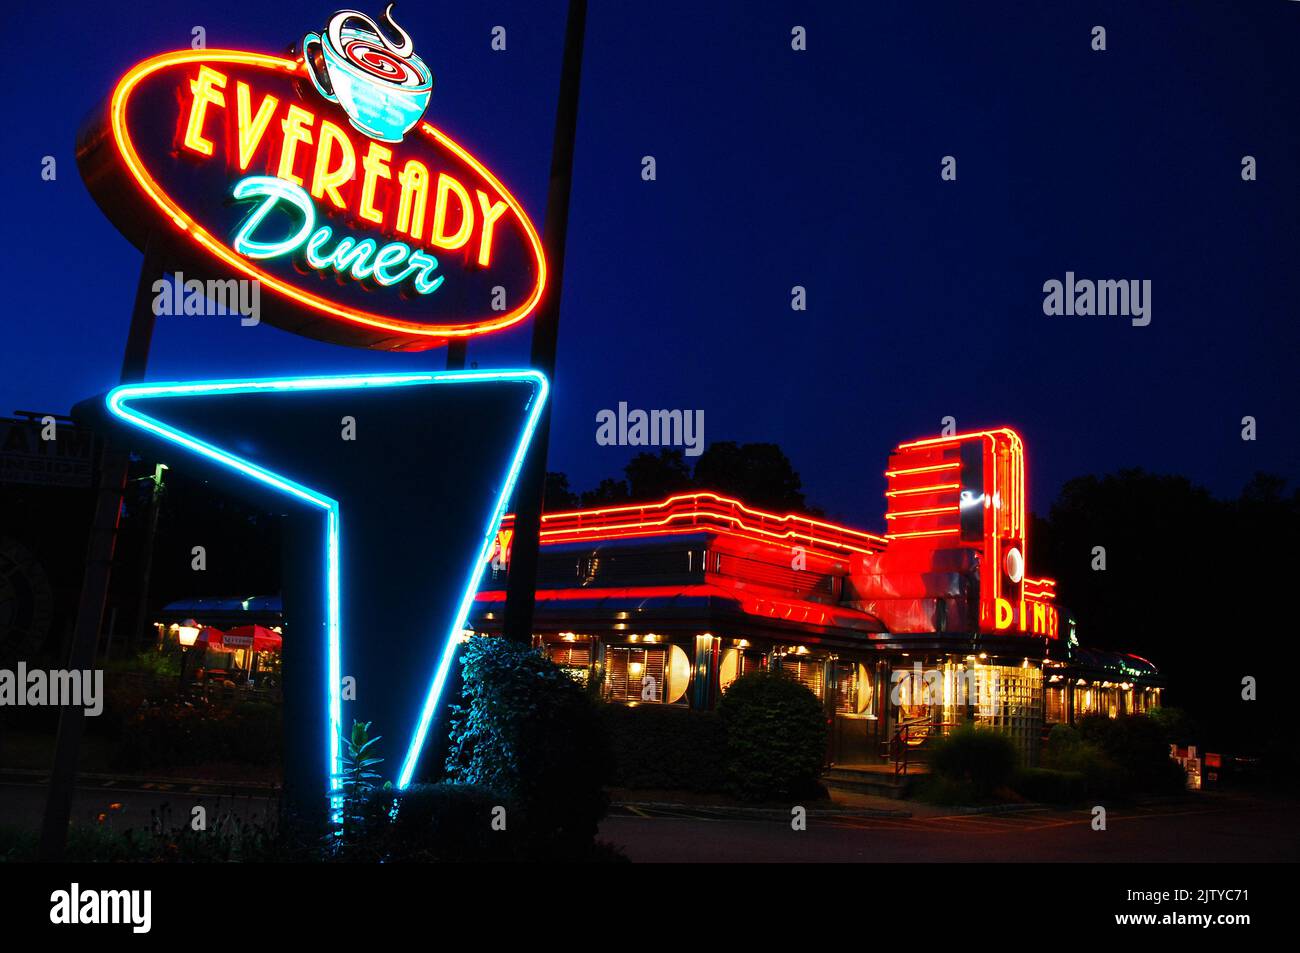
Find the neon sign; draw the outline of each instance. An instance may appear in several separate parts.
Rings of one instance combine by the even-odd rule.
[[[1049,601],[1055,598],[1053,580],[1026,578],[1028,555],[1024,446],[1020,435],[1007,427],[903,442],[889,459],[886,521],[891,552],[906,549],[923,555],[946,549],[978,550],[982,558],[979,573],[978,627],[981,631],[1059,637],[1059,612]]]
[[[381,26],[363,13],[347,10],[336,13],[321,34],[307,34],[301,45],[313,84],[324,99],[341,104],[354,127],[375,140],[398,142],[423,114],[432,93],[433,76],[420,57],[414,54],[411,37],[392,20],[390,3],[380,18],[397,40],[386,36]],[[363,24],[360,28],[348,26],[352,22]]]
[[[110,220],[140,248],[154,235],[164,235],[191,272],[256,279],[275,294],[267,320],[300,333],[340,343],[395,350],[419,350],[512,326],[533,312],[546,285],[546,266],[540,238],[520,203],[478,159],[423,117],[433,86],[432,73],[414,51],[410,36],[393,22],[389,8],[377,22],[353,10],[335,14],[322,34],[308,34],[294,59],[233,50],[187,50],[158,55],[130,69],[78,141],[78,162],[89,189]]]
[[[234,483],[293,503],[308,514],[322,517],[309,534],[319,542],[322,560],[313,585],[317,598],[295,601],[292,625],[304,660],[323,655],[318,684],[325,703],[310,731],[324,733],[328,791],[339,790],[341,727],[346,724],[341,677],[357,674],[364,717],[378,719],[402,756],[391,761],[394,783],[405,788],[415,776],[478,585],[549,389],[542,373],[523,371],[464,371],[125,385],[110,391],[103,403],[113,422],[195,456],[211,472],[230,475]],[[389,464],[375,469],[369,455],[340,455],[335,426],[342,408],[359,415],[367,442]],[[472,472],[446,465],[446,443],[459,446],[470,436],[485,437]],[[436,535],[443,557],[458,563],[454,572],[430,575],[425,561],[409,557]],[[412,437],[413,424],[390,411],[414,400],[443,407]],[[320,631],[324,645],[310,645],[313,631]],[[299,661],[299,686],[306,663]]]

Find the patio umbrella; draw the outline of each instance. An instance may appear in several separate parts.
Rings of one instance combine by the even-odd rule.
[[[195,641],[195,646],[202,645],[212,648],[218,648],[223,645],[224,637],[224,633],[220,630],[211,626],[204,626],[200,631]]]
[[[265,627],[254,624],[231,629],[224,637],[224,642],[226,646],[234,648],[252,648],[255,652],[268,651],[280,651],[282,646],[282,639],[281,635]]]

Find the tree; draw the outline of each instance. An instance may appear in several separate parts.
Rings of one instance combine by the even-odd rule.
[[[548,472],[545,477],[544,492],[544,511],[551,512],[569,510],[578,508],[580,504],[580,498],[571,489],[567,475],[560,472]]]
[[[691,489],[693,484],[692,474],[680,449],[661,448],[658,454],[643,452],[634,457],[624,468],[631,500],[640,502],[661,500],[673,494]]]
[[[606,478],[600,482],[596,489],[583,492],[581,496],[581,506],[588,507],[625,503],[629,501],[629,490],[626,481]]]
[[[1300,533],[1300,508],[1281,478],[1257,474],[1236,501],[1222,501],[1183,477],[1154,474],[1137,469],[1109,475],[1083,477],[1067,482],[1053,508],[1045,531],[1031,530],[1030,555],[1033,571],[1058,578],[1059,605],[1069,608],[1079,621],[1081,642],[1091,646],[1131,651],[1155,662],[1169,682],[1165,703],[1185,707],[1202,727],[1201,745],[1254,751],[1285,722],[1281,703],[1288,694],[1278,679],[1278,637],[1290,620],[1287,593],[1293,588],[1294,558],[1280,548]],[[1242,700],[1242,679],[1248,676],[1259,680],[1258,702]],[[1096,569],[1095,547],[1105,548],[1105,570]]]
[[[810,512],[801,488],[801,480],[790,461],[778,446],[772,443],[751,443],[740,445],[730,440],[712,443],[696,462],[693,482],[698,489],[708,489],[736,497],[751,506],[783,512],[788,511]]]

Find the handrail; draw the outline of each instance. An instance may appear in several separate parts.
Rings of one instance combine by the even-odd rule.
[[[909,764],[908,754],[911,747],[910,740],[911,728],[925,728],[927,738],[933,730],[954,727],[956,723],[950,722],[932,722],[927,717],[896,725],[890,743],[896,778],[907,776]]]

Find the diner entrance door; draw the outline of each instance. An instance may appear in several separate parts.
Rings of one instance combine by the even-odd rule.
[[[879,732],[881,723],[875,712],[872,671],[866,666],[852,661],[836,660],[832,663],[830,694],[831,707],[830,760],[834,765],[858,765],[879,763],[881,759]]]

